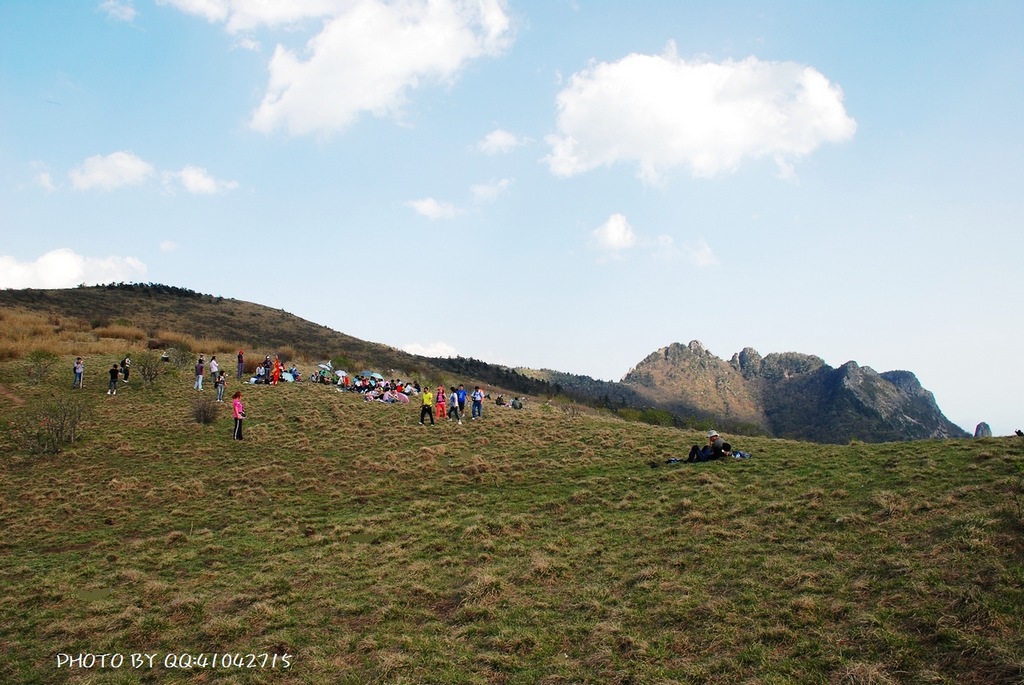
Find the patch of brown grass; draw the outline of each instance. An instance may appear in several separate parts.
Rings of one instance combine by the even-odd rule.
[[[133,326],[121,324],[113,324],[94,328],[91,332],[98,338],[108,338],[119,339],[131,342],[139,342],[147,340],[147,335],[145,331],[139,328]]]

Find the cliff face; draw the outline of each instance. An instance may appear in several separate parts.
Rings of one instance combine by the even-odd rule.
[[[754,349],[746,348],[726,362],[707,351],[699,341],[683,345],[676,343],[650,354],[624,377],[622,383],[653,405],[678,413],[712,417],[760,425],[772,435],[840,444],[855,438],[870,442],[966,436],[965,432],[943,416],[930,392],[922,388],[914,374],[905,370],[880,373],[851,361],[835,370],[817,356],[795,353],[770,354],[763,357]]]
[[[766,418],[743,375],[735,368],[707,351],[699,341],[693,341],[686,346],[677,343],[661,349],[651,354],[626,375],[622,383],[633,388],[646,400],[673,413],[728,417],[740,421],[763,425]]]

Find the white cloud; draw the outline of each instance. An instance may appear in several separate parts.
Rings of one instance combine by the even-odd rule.
[[[505,178],[485,184],[478,184],[471,186],[471,192],[478,201],[492,201],[496,199],[510,188],[513,180],[506,178]]]
[[[502,153],[506,153],[519,146],[525,143],[525,139],[520,138],[510,132],[500,129],[496,129],[485,136],[476,146],[479,151],[489,155],[494,155]]]
[[[44,254],[33,262],[19,262],[13,257],[0,255],[0,288],[62,288],[73,287],[79,284],[93,285],[103,283],[138,280],[146,273],[147,267],[136,258],[111,256],[104,258],[85,257],[77,254],[69,248],[60,248]]]
[[[640,178],[657,183],[664,171],[685,165],[695,177],[710,177],[737,169],[744,159],[772,158],[779,166],[781,176],[793,176],[793,162],[809,154],[823,144],[851,139],[857,123],[844,111],[842,90],[813,68],[791,62],[764,62],[755,58],[719,63],[683,60],[676,55],[672,43],[662,56],[631,54],[614,63],[602,62],[572,76],[568,86],[557,95],[557,134],[546,136],[552,152],[545,159],[554,175],[566,177],[621,162],[637,164]]]
[[[410,343],[402,347],[402,350],[410,354],[431,357],[453,357],[457,356],[457,352],[456,348],[447,343],[439,341],[427,344],[415,343]]]
[[[715,266],[719,264],[718,259],[709,245],[704,240],[700,240],[693,244],[687,244],[683,246],[679,252],[684,259],[694,265],[701,268]],[[664,238],[668,238],[670,242],[669,248],[663,252],[670,255],[676,251],[671,248],[671,238],[668,236],[661,236]]]
[[[104,190],[111,190],[122,186],[142,184],[154,173],[153,166],[129,152],[121,151],[106,156],[98,155],[86,159],[81,166],[71,170],[69,174],[73,187],[78,190],[97,188]]]
[[[240,49],[256,52],[260,51],[262,47],[260,42],[256,39],[250,36],[244,36],[239,38],[235,41],[234,46]]]
[[[178,183],[187,191],[194,194],[205,194],[209,195],[222,193],[238,188],[239,184],[235,181],[224,181],[213,178],[204,168],[190,165],[186,165],[180,172],[164,172],[164,185],[169,188]]]
[[[324,22],[322,31],[308,42],[303,56],[278,44],[269,65],[269,80],[265,96],[249,122],[254,129],[267,132],[282,128],[295,135],[314,133],[329,134],[352,124],[362,112],[380,116],[400,116],[409,92],[430,83],[450,84],[469,61],[483,56],[499,54],[509,40],[510,24],[501,0],[410,0],[388,3],[378,0],[353,0]]]
[[[199,16],[212,23],[226,22],[228,31],[234,33],[253,29],[260,26],[275,27],[292,25],[308,20],[331,16],[341,11],[349,2],[345,0],[295,0],[279,1],[257,0],[157,0],[158,4],[171,5],[184,12]]]
[[[107,14],[111,18],[121,21],[130,22],[134,20],[137,15],[137,11],[133,5],[132,0],[105,0],[99,4],[99,9]]]
[[[56,189],[51,176],[48,172],[40,172],[36,177],[36,181],[39,186],[49,191],[52,191]]]
[[[652,241],[642,240],[644,246],[649,247],[653,250],[653,256],[660,261],[673,262],[682,260],[696,267],[703,268],[716,266],[720,263],[710,246],[702,239],[693,244],[689,243],[685,244],[681,247],[677,247],[672,236],[661,233]]]
[[[38,161],[34,161],[29,164],[35,172],[33,180],[36,185],[48,191],[55,191],[57,187],[48,169],[44,163]]]
[[[623,250],[633,247],[637,242],[636,234],[624,215],[617,213],[610,216],[606,222],[591,232],[592,246],[597,249],[611,253],[618,253]]]
[[[166,252],[170,252],[176,250],[178,246],[175,242],[168,240],[164,240],[159,243],[159,250]]]
[[[157,4],[173,6],[184,12],[194,14],[202,17],[211,22],[220,22],[226,20],[229,14],[230,5],[232,4],[231,0],[157,0]]]
[[[438,201],[433,198],[426,198],[418,200],[410,201],[405,204],[411,207],[418,213],[432,220],[452,218],[459,214],[459,210],[452,204]]]

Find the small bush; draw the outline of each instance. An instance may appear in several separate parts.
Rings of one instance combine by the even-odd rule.
[[[154,350],[148,349],[136,353],[132,359],[132,370],[142,378],[144,384],[149,385],[153,383],[164,370],[164,364],[161,354]]]
[[[220,407],[215,400],[209,397],[198,397],[193,401],[192,410],[193,417],[196,422],[202,424],[207,425],[215,422],[218,417]]]
[[[86,418],[87,408],[84,402],[78,398],[60,397],[39,404],[22,414],[11,426],[13,441],[17,447],[33,453],[57,454],[80,437],[82,423]]]
[[[30,384],[37,384],[46,379],[52,369],[59,361],[59,357],[55,354],[45,350],[39,349],[32,352],[28,357],[29,366],[28,364],[27,375]]]
[[[252,355],[252,356],[247,355],[244,360],[243,367],[244,376],[254,376],[256,373],[256,368],[262,364],[265,359],[265,355],[259,356]]]
[[[175,347],[166,351],[170,362],[175,368],[180,370],[189,368],[194,366],[197,360],[197,356],[188,349],[180,347]]]

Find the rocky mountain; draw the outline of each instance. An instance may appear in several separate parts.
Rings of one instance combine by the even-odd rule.
[[[681,415],[697,415],[756,425],[774,436],[841,444],[855,438],[870,442],[968,436],[942,414],[931,393],[924,388],[910,371],[877,372],[852,361],[834,369],[817,356],[795,353],[761,355],[748,347],[726,362],[709,352],[698,340],[685,345],[675,343],[650,354],[623,378],[622,383],[651,404]]]

